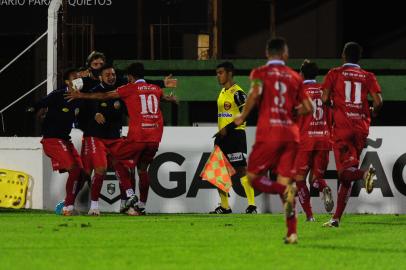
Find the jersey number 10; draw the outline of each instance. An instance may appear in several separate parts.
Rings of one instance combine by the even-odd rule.
[[[153,94],[151,94],[147,96],[145,95],[140,95],[141,105],[141,114],[156,114],[158,110],[158,101],[157,97]]]

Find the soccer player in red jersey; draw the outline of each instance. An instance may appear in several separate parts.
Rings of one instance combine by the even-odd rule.
[[[347,202],[351,192],[352,182],[363,179],[367,193],[371,193],[373,189],[373,179],[375,175],[374,167],[367,170],[358,169],[359,159],[362,149],[366,146],[366,141],[369,131],[371,116],[375,116],[381,108],[383,103],[381,93],[381,89],[374,74],[363,70],[358,64],[362,53],[362,49],[360,45],[354,42],[350,42],[345,44],[342,55],[344,62],[342,66],[330,70],[324,80],[323,85],[323,94],[322,99],[325,104],[332,101],[333,123],[332,133],[333,147],[340,186],[338,193],[337,207],[332,219],[323,225],[330,227],[338,227]],[[369,106],[367,98],[368,94],[372,97],[373,103],[373,107]]]
[[[329,152],[331,148],[330,138],[331,120],[331,111],[322,101],[322,90],[321,85],[315,80],[318,73],[318,68],[316,63],[305,60],[301,66],[300,73],[304,79],[303,86],[304,92],[312,99],[313,109],[313,114],[303,115],[299,117],[298,125],[301,133],[299,146],[295,161],[295,167],[296,173],[295,178],[299,201],[306,215],[308,221],[314,221],[310,200],[310,193],[305,180],[308,173],[311,169],[311,184],[322,193],[322,198],[327,212],[331,212],[334,206],[331,190],[323,178],[329,159]]]
[[[84,134],[82,149],[82,159],[85,171],[89,176],[94,169],[91,188],[91,206],[88,214],[99,216],[100,212],[98,204],[101,189],[106,172],[109,165],[115,169],[117,177],[120,183],[120,187],[122,191],[122,204],[130,199],[134,195],[129,168],[121,161],[109,164],[109,151],[120,144],[123,139],[121,137],[121,132],[124,114],[126,110],[124,102],[118,98],[106,101],[92,102],[88,103],[88,111],[93,117],[93,119],[89,119]],[[89,92],[107,92],[116,88],[116,74],[113,66],[105,65],[100,70],[100,84],[94,88]]]
[[[144,67],[142,63],[133,63],[128,67],[127,71],[129,83],[114,90],[108,92],[90,93],[84,93],[77,91],[68,93],[65,99],[91,99],[98,100],[121,99],[125,102],[129,116],[129,130],[126,138],[114,149],[110,149],[113,157],[118,160],[122,160],[133,159],[137,165],[138,171],[141,177],[147,178],[149,183],[149,178],[147,170],[157,151],[162,137],[163,129],[163,118],[160,106],[160,101],[177,102],[176,96],[170,95],[165,95],[160,87],[152,84],[146,83],[144,79]]]
[[[268,61],[267,65],[254,69],[251,73],[250,78],[252,82],[248,98],[242,113],[233,122],[238,125],[242,124],[257,103],[259,107],[256,140],[248,161],[247,175],[251,182],[253,187],[263,192],[280,195],[284,204],[286,215],[286,221],[288,229],[285,243],[297,243],[295,203],[296,188],[290,183],[294,176],[294,161],[300,137],[298,125],[294,122],[294,114],[305,114],[312,111],[311,101],[302,90],[303,81],[299,74],[284,64],[288,57],[288,47],[286,41],[282,38],[272,38],[267,43],[267,53]],[[276,182],[272,182],[265,175],[272,167],[278,174]]]

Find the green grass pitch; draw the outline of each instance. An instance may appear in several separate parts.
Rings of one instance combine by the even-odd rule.
[[[77,216],[71,217],[64,217],[41,211],[15,211],[2,209],[0,213],[0,270],[20,269],[59,270],[90,269],[94,270],[115,269],[292,269],[369,269],[406,269],[406,215],[345,215],[340,228],[322,228],[322,223],[328,219],[328,215],[317,215],[315,223],[304,222],[304,215],[299,215],[299,245],[284,245],[282,239],[285,233],[284,220],[282,214],[269,214],[247,215],[240,214],[224,215],[201,215],[195,214],[151,215],[139,217],[131,217],[114,214],[106,214],[100,217]]]

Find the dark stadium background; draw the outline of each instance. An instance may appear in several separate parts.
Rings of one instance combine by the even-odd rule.
[[[221,0],[219,30],[220,38],[219,59],[264,59],[264,43],[273,31],[278,35],[286,37],[289,43],[291,58],[304,59],[339,58],[341,49],[344,43],[351,40],[359,42],[364,48],[364,58],[383,58],[406,59],[406,25],[401,1],[387,0],[384,5],[374,1],[327,0],[323,1],[265,0],[249,0],[243,1]],[[160,48],[155,47],[155,59],[171,60],[187,58],[188,43],[182,42],[181,32],[204,33],[208,31],[210,18],[209,0],[111,0],[111,6],[95,5],[88,7],[67,5],[65,20],[69,23],[88,22],[94,26],[94,48],[105,53],[110,61],[121,59],[133,60],[140,59],[150,59],[150,24],[168,23],[175,24],[190,24],[162,32]],[[20,6],[0,5],[0,68],[6,64],[47,29],[47,6]],[[1,94],[0,109],[7,105],[44,78],[46,73],[46,38],[0,75]],[[3,114],[6,124],[6,132],[0,131],[2,136],[29,136],[38,135],[39,129],[32,116],[24,112],[25,108],[45,94],[45,88],[23,99],[20,103]],[[373,125],[406,125],[405,109],[406,105],[405,101],[386,101],[381,116],[373,121]],[[215,100],[190,102],[188,111],[191,126],[192,122],[212,122],[217,121],[211,117],[217,113]],[[64,62],[59,66],[84,65],[84,55],[88,55],[85,46],[74,48],[65,48]],[[406,70],[400,69],[393,71],[378,68],[372,70],[378,75],[387,74],[406,75]],[[199,75],[215,75],[214,70],[199,71]],[[248,75],[249,70],[237,70],[238,75]],[[193,71],[187,74],[180,72],[174,76],[193,75]],[[272,11],[275,17],[273,30],[271,19]],[[325,74],[328,69],[322,69],[320,73]],[[166,74],[165,70],[154,73]],[[172,113],[176,114],[177,108],[173,108]],[[255,124],[254,120],[250,120],[250,124]],[[398,91],[405,91],[404,86]]]

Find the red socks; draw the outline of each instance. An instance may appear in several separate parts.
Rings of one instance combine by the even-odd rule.
[[[75,197],[76,194],[75,193],[77,185],[80,179],[81,168],[75,168],[70,171],[69,170],[69,175],[66,184],[66,191],[65,204],[66,206],[70,205],[74,205]]]
[[[98,201],[99,199],[100,193],[104,178],[104,175],[102,175],[95,173],[92,179],[91,196],[91,200],[94,201]]]
[[[337,203],[337,207],[335,213],[333,217],[333,219],[340,220],[343,213],[345,209],[346,205],[348,201],[349,195],[350,197],[352,183],[351,182],[341,181],[340,187],[338,193]]]
[[[125,198],[125,199],[131,197],[134,193],[134,192],[131,181],[131,175],[129,169],[121,163],[119,162],[114,166],[116,174],[116,175],[120,183],[120,187],[122,198],[126,197]]]
[[[365,171],[354,167],[351,167],[344,170],[341,175],[341,180],[349,183],[354,181],[363,179],[363,178]]]
[[[284,193],[286,186],[281,184],[277,182],[272,181],[268,178],[264,176],[260,176],[260,177],[255,178],[251,183],[254,188],[262,192],[274,194],[278,194],[282,195]]]
[[[314,179],[312,184],[313,188],[320,190],[318,191],[321,192],[322,192],[325,187],[329,187],[328,186],[325,180],[321,178],[316,178],[318,179]]]
[[[145,203],[147,202],[149,187],[149,175],[147,171],[143,172],[139,172],[139,182],[140,200],[141,202]]]
[[[300,204],[301,204],[303,209],[305,213],[307,218],[309,218],[313,217],[313,215],[310,202],[310,193],[305,181],[297,181],[296,184],[298,190],[297,194],[299,199]]]

